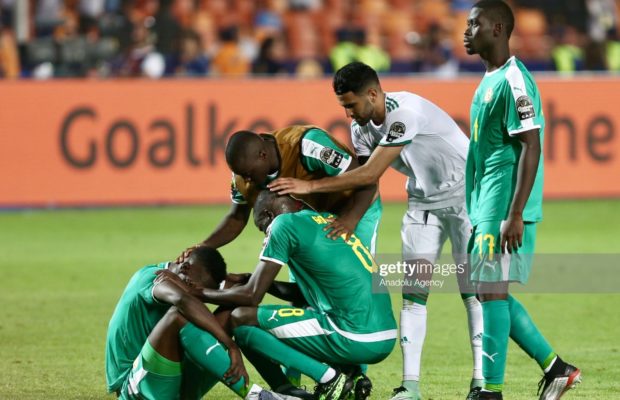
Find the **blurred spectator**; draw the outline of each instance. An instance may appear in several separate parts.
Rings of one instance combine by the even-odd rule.
[[[43,36],[49,36],[53,35],[55,28],[62,24],[64,7],[62,0],[38,0],[35,11],[35,30],[36,36],[42,37]]]
[[[209,60],[205,53],[200,36],[194,30],[185,30],[181,38],[179,62],[176,68],[176,75],[191,76],[205,76],[209,70]]]
[[[261,42],[267,37],[274,36],[283,33],[283,22],[280,14],[276,10],[273,4],[274,0],[263,0],[258,2],[257,10],[253,21],[255,34],[256,39]]]
[[[15,4],[16,0],[0,0],[0,27],[10,28],[14,28],[13,23]]]
[[[131,43],[119,56],[112,64],[112,69],[113,75],[124,77],[138,77],[143,75],[142,65],[144,61],[150,54],[155,52],[154,41],[155,37],[149,30],[153,22],[153,18],[145,18],[133,26],[131,38]],[[159,63],[158,58],[150,58],[151,68],[155,69],[155,64]]]
[[[617,27],[618,19],[616,4],[614,0],[587,0],[586,5],[589,13],[588,32],[591,40],[598,43],[603,43],[607,38],[608,33],[612,31]]]
[[[98,25],[98,21],[104,13],[105,9],[105,0],[79,0],[79,27],[80,33],[85,34],[90,31]]]
[[[306,79],[320,78],[324,75],[324,71],[323,67],[320,62],[315,59],[311,58],[305,58],[298,63],[295,69],[295,75],[297,78]]]
[[[603,71],[607,70],[606,53],[606,49],[605,42],[594,41],[590,39],[584,47],[583,52],[583,69],[590,71]]]
[[[284,59],[286,51],[284,41],[278,36],[274,37],[272,36],[264,39],[260,47],[258,56],[252,65],[252,73],[262,75],[268,75],[283,74],[287,73],[284,63]]]
[[[238,28],[234,26],[229,26],[220,30],[219,37],[221,45],[212,62],[212,71],[215,76],[245,76],[250,70],[250,65],[249,61],[242,53],[239,45]]]
[[[365,30],[360,30],[358,39],[357,60],[371,66],[376,72],[388,72],[390,69],[391,62],[389,54],[376,44],[372,43],[368,40],[368,32]]]
[[[336,33],[337,41],[336,45],[330,50],[329,56],[333,70],[335,71],[352,62],[357,60],[357,54],[358,46],[355,40],[356,30],[350,27],[346,27],[338,30]]]
[[[148,76],[157,76],[163,56],[166,75],[187,75],[242,76],[248,73],[272,74],[284,71],[301,75],[321,75],[356,59],[382,72],[421,72],[451,77],[457,70],[470,71],[481,67],[477,59],[473,62],[463,53],[462,38],[466,16],[475,0],[122,0],[0,0],[0,77],[55,76],[143,76],[147,64]],[[512,38],[514,51],[532,69],[556,69],[566,72],[585,70],[620,71],[620,42],[617,37],[619,0],[509,0],[519,21]],[[30,19],[26,21],[15,13],[16,4],[29,6]]]
[[[432,23],[427,34],[419,40],[416,44],[418,48],[418,56],[414,66],[414,71],[426,73],[432,73],[444,77],[454,77],[458,72],[458,62],[453,55],[451,42],[446,39],[441,27],[438,23]]]
[[[13,33],[8,27],[3,27],[3,25],[0,21],[0,78],[17,78],[20,73],[20,67],[17,49],[17,47]]]
[[[556,71],[567,73],[571,73],[581,69],[583,64],[583,52],[581,47],[582,41],[580,34],[575,27],[567,26],[567,27],[556,32],[556,44],[552,51],[552,57]]]
[[[176,51],[176,46],[179,40],[181,33],[181,29],[179,24],[172,14],[171,10],[172,0],[159,0],[159,6],[154,18],[154,22],[152,28],[152,32],[155,34],[154,43],[156,50],[169,60],[173,56]]]
[[[336,71],[352,61],[360,61],[370,66],[378,72],[385,72],[390,70],[390,55],[377,46],[366,42],[366,30],[359,28],[348,27],[336,31],[337,39],[337,44],[330,50],[330,59],[333,70]]]
[[[606,43],[606,57],[607,67],[609,71],[616,72],[620,72],[620,40],[618,37],[618,30],[614,30],[608,34],[608,39]]]

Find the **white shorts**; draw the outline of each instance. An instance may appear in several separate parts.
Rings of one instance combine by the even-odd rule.
[[[401,230],[403,260],[425,259],[433,263],[439,258],[444,244],[448,238],[451,242],[453,259],[457,263],[467,263],[467,247],[472,227],[465,206],[453,206],[434,210],[408,210],[403,219]]]

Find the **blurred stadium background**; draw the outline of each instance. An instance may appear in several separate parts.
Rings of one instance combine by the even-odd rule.
[[[463,71],[482,71],[477,58],[467,57],[462,46],[462,33],[472,0],[123,0],[1,0],[0,5],[0,76],[7,78],[96,77],[246,76],[251,75],[320,76],[328,74],[353,58],[358,58],[382,72],[401,73],[427,73],[443,77],[454,76]],[[620,40],[617,30],[618,22],[617,1],[611,0],[511,0],[518,22],[512,41],[513,50],[532,70],[569,72],[580,71],[620,71]]]
[[[228,136],[238,129],[268,130],[294,123],[315,123],[348,142],[348,122],[331,92],[331,72],[350,61],[361,60],[380,70],[385,90],[408,90],[429,98],[450,113],[468,134],[469,103],[484,69],[478,58],[465,55],[461,43],[467,13],[473,1],[465,0],[0,0],[0,245],[0,270],[4,277],[0,300],[0,399],[105,398],[103,350],[107,320],[129,276],[142,265],[173,258],[183,249],[207,236],[227,210],[230,173],[222,154]],[[539,234],[539,250],[548,253],[618,254],[620,247],[620,113],[620,44],[618,18],[619,0],[510,0],[518,20],[511,44],[515,53],[533,70],[542,92],[547,125],[545,136],[545,218]],[[620,295],[614,293],[524,294],[523,300],[554,344],[584,370],[585,383],[571,398],[618,399]],[[464,398],[470,368],[464,316],[456,296],[440,295],[430,301],[429,328],[423,368],[426,396],[436,399]],[[404,179],[392,171],[381,180],[382,195],[387,204],[379,238],[379,252],[400,252],[399,223],[405,208]],[[507,376],[509,399],[533,399],[539,372],[528,359],[512,347]],[[251,225],[238,240],[221,249],[232,271],[249,271],[254,267],[262,239]],[[369,371],[376,384],[376,398],[385,398],[400,381],[400,349],[396,347],[390,359]],[[210,398],[231,398],[225,389],[217,387]],[[398,311],[401,299],[394,295],[394,309]]]

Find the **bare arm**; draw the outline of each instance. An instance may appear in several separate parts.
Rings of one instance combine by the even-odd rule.
[[[270,287],[268,293],[276,297],[286,301],[298,304],[307,302],[303,295],[296,283],[290,282],[274,281]]]
[[[238,347],[226,333],[215,317],[201,301],[196,297],[190,294],[190,289],[167,276],[167,274],[159,274],[153,289],[153,294],[154,298],[161,302],[170,304],[176,307],[181,314],[190,322],[202,329],[212,334],[220,342],[230,349]]]
[[[357,188],[377,184],[379,179],[392,162],[399,156],[402,146],[394,146],[392,147],[380,146],[374,150],[367,163],[359,167],[345,173],[337,176],[308,181],[303,181],[292,178],[279,178],[267,186],[272,190],[282,194],[292,193],[295,194],[303,194],[321,192],[335,192]]]
[[[233,203],[229,212],[215,229],[201,244],[214,248],[218,248],[232,242],[243,230],[247,224],[251,209],[247,204],[239,204]]]
[[[339,238],[343,233],[348,239],[355,230],[359,222],[368,209],[370,205],[378,196],[377,184],[374,183],[369,185],[363,186],[356,188],[346,205],[340,210],[338,218],[326,226],[324,230],[329,231],[327,236],[334,239]],[[353,159],[349,167],[345,173],[352,171],[361,167],[357,160]]]
[[[274,262],[264,261],[260,261],[255,270],[246,284],[232,287],[228,289],[217,290],[213,289],[203,289],[201,296],[202,300],[209,303],[221,305],[256,306],[260,303],[275,279],[282,266]]]
[[[540,159],[541,151],[540,141],[538,129],[535,129],[520,133],[517,136],[521,143],[522,149],[517,169],[517,180],[515,190],[507,220],[503,227],[500,240],[502,252],[506,249],[510,253],[517,250],[522,244],[522,240],[524,224],[522,214],[533,187]]]

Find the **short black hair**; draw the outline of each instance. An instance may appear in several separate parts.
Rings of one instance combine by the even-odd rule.
[[[217,249],[206,246],[198,246],[192,250],[190,257],[194,257],[194,260],[204,267],[218,284],[222,282],[227,276],[226,264],[222,256]]]
[[[234,133],[228,141],[225,151],[226,160],[229,166],[233,165],[234,162],[245,156],[252,147],[251,143],[259,141],[260,139],[255,132],[245,130],[241,130]]]
[[[379,79],[375,70],[366,64],[359,62],[352,62],[339,69],[335,74],[333,80],[333,90],[338,95],[342,95],[348,92],[352,92],[357,95],[359,94],[371,84],[375,84],[379,85]]]
[[[471,8],[479,8],[485,10],[486,14],[491,17],[493,21],[499,22],[504,25],[508,37],[509,39],[514,28],[515,22],[514,15],[509,5],[501,0],[481,0],[474,4]]]

